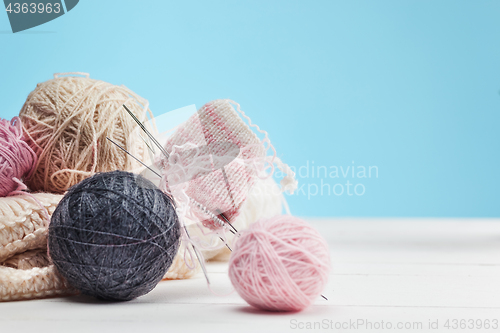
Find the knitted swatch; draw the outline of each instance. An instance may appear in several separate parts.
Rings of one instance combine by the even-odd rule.
[[[62,196],[61,195],[37,194],[0,198],[0,263],[4,263],[0,267],[0,301],[7,301],[69,295],[79,293],[68,284],[66,280],[60,276],[48,259],[46,250],[48,225],[41,204],[51,216]]]
[[[231,104],[231,100],[216,100],[206,104],[174,133],[168,140],[164,149],[171,154],[168,160],[162,158],[159,162],[159,166],[168,181],[166,185],[178,201],[185,195],[201,205],[191,205],[193,214],[206,226],[212,229],[219,228],[212,217],[222,214],[231,222],[238,215],[239,209],[244,201],[249,190],[255,182],[259,167],[265,156],[265,148],[257,136],[241,118]]]
[[[3,262],[15,255],[30,250],[46,248],[46,238],[48,227],[48,223],[40,203],[47,211],[50,216],[63,196],[42,193],[30,195],[23,195],[0,198],[0,262]],[[40,201],[37,204],[36,200]]]

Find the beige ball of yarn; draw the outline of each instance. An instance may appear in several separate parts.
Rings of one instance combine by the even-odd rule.
[[[28,143],[37,154],[38,160],[35,171],[30,178],[25,181],[27,186],[34,191],[43,191],[61,194],[74,185],[98,172],[104,172],[117,170],[132,171],[139,167],[136,161],[106,139],[107,136],[145,163],[148,156],[145,144],[139,136],[138,126],[121,105],[125,104],[143,123],[147,118],[147,113],[151,114],[148,108],[148,102],[123,86],[117,86],[101,81],[92,79],[85,73],[54,74],[54,79],[38,84],[35,90],[30,93],[20,113],[20,118],[28,138]],[[78,74],[86,76],[60,76],[68,74]]]

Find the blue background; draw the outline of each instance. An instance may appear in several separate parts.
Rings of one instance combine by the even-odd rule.
[[[27,96],[37,83],[51,78],[54,72],[81,71],[90,73],[92,78],[125,85],[150,101],[152,110],[157,114],[192,104],[199,106],[213,99],[228,98],[238,101],[255,122],[268,131],[282,159],[297,168],[308,164],[342,167],[377,166],[379,176],[366,179],[343,177],[322,179],[327,184],[364,184],[365,195],[325,195],[307,196],[307,187],[314,191],[314,184],[321,184],[321,178],[301,178],[305,192],[289,197],[292,213],[304,216],[402,216],[499,217],[500,211],[498,190],[500,185],[499,131],[500,109],[500,1],[165,1],[112,1],[82,0],[72,11],[55,20],[25,32],[12,34],[6,13],[0,13],[0,116],[7,119],[17,114]]]

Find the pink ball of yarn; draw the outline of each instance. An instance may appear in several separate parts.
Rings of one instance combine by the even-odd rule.
[[[236,243],[229,264],[229,276],[233,285],[240,296],[253,306],[263,310],[274,311],[300,311],[310,305],[316,297],[320,295],[327,282],[330,268],[330,259],[328,245],[322,236],[306,222],[298,218],[288,215],[284,215],[265,220],[260,220],[243,233]]]
[[[28,176],[32,173],[37,160],[37,156],[34,152],[24,140],[22,125],[18,117],[14,117],[10,122],[0,118],[0,197],[4,197],[14,192],[20,188],[19,180],[24,177]]]

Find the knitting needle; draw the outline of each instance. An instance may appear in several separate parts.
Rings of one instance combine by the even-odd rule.
[[[138,162],[160,178],[162,178],[162,176],[144,163],[137,158],[131,154],[126,150],[108,137],[106,137],[107,139],[108,140],[114,144],[123,151],[133,158]]]
[[[231,226],[234,230],[236,230],[225,216],[223,213],[218,214]],[[232,249],[231,248],[224,239],[221,238],[223,237],[219,237],[221,240],[232,253]],[[220,210],[216,210],[219,212],[220,212]],[[235,234],[234,231],[233,234]]]
[[[124,103],[123,106],[129,114],[140,127],[148,136],[152,142],[156,145],[165,156],[168,160],[169,154],[146,128],[142,123],[128,108]]]
[[[235,231],[236,234],[237,232],[238,234],[238,232],[235,227],[231,224],[225,215],[218,209],[217,210],[217,211],[219,214],[233,230],[234,230],[233,235]]]
[[[199,262],[204,274],[208,284],[210,284],[210,283],[206,269],[205,265],[203,264],[201,260],[201,256],[199,255],[196,247],[191,242],[191,245]],[[188,231],[186,226],[184,224],[184,229],[189,239],[191,240],[191,238]]]
[[[227,245],[227,241],[226,243],[222,237],[219,237],[220,239],[231,252],[232,252],[232,250],[228,244]]]
[[[148,143],[144,137],[140,136],[142,140],[146,145],[149,150],[154,154],[155,154],[154,147],[152,148]]]

